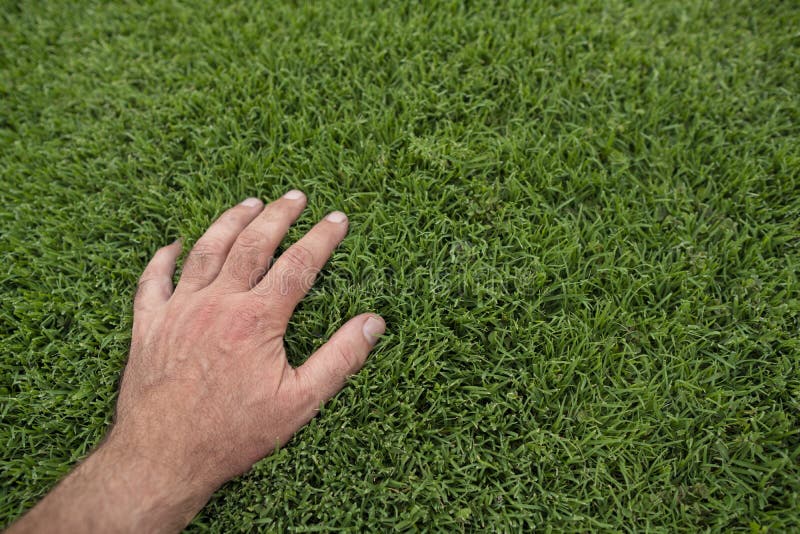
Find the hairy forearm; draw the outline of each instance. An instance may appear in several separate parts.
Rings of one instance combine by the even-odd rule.
[[[168,466],[160,465],[112,441],[107,441],[80,464],[28,513],[9,528],[8,534],[37,532],[177,532],[187,525],[212,494],[210,489],[190,486],[178,479]]]

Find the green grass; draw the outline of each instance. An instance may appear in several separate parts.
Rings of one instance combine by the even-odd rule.
[[[289,238],[293,240],[329,209],[343,209],[352,218],[351,232],[294,318],[286,346],[297,363],[351,315],[371,309],[385,315],[390,331],[361,374],[291,444],[218,492],[190,531],[381,529],[488,530],[754,531],[800,529],[800,8],[796,2],[582,1],[562,6],[549,2],[323,2],[181,3],[7,2],[0,8],[0,282],[1,526],[28,509],[101,438],[112,413],[118,378],[130,339],[131,299],[137,277],[156,248],[181,235],[191,244],[220,211],[251,194],[270,199],[295,186],[308,193],[310,207]]]

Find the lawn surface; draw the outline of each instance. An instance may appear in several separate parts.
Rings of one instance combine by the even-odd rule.
[[[144,3],[3,2],[0,11],[0,235],[2,304],[0,308],[0,526],[33,505],[105,433],[130,338],[131,298],[138,275],[155,249],[181,235],[191,244],[220,211],[252,194],[269,200],[296,186],[309,194],[309,206],[289,241],[332,208],[348,212],[352,230],[292,322],[286,348],[298,363],[350,315],[373,309],[386,317],[390,331],[364,369],[288,446],[218,492],[190,531],[377,529],[492,530],[540,529],[637,531],[800,530],[800,6],[796,2],[582,1],[564,6],[549,2],[326,2]]]

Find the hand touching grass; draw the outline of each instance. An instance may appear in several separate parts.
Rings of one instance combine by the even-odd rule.
[[[385,326],[381,318],[372,314],[359,315],[348,322],[304,364],[294,369],[288,362],[282,341],[292,312],[314,282],[315,277],[348,230],[347,217],[339,211],[329,214],[267,268],[279,243],[307,203],[304,193],[291,191],[265,207],[259,199],[248,199],[224,213],[199,239],[187,258],[178,284],[173,290],[172,277],[181,248],[177,242],[159,250],[145,269],[135,297],[132,344],[119,395],[115,423],[104,444],[28,514],[10,529],[14,532],[48,530],[75,531],[175,531],[185,526],[221,484],[241,473],[282,444],[317,413],[319,406],[342,388],[348,376],[358,371]]]

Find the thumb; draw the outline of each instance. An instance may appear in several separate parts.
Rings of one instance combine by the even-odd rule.
[[[316,408],[337,393],[344,385],[348,377],[361,369],[369,353],[379,338],[385,332],[385,322],[380,316],[373,314],[361,314],[351,319],[344,325],[300,367],[296,369],[298,378],[312,393]]]

